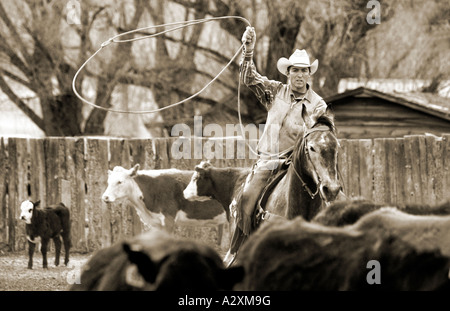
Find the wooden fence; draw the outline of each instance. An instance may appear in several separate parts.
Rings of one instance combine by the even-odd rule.
[[[126,204],[106,204],[101,201],[101,196],[107,185],[107,170],[119,165],[128,168],[139,162],[141,169],[155,169],[168,168],[191,169],[201,161],[202,156],[211,157],[215,154],[212,163],[217,166],[249,166],[256,160],[241,141],[215,142],[209,145],[207,141],[185,139],[184,158],[178,159],[171,150],[181,140],[176,138],[138,139],[91,138],[51,138],[37,139],[15,138],[0,138],[0,245],[8,245],[12,251],[21,251],[26,247],[25,226],[19,219],[20,204],[24,199],[41,200],[42,205],[64,202],[71,209],[73,250],[83,252],[93,251],[111,244],[119,239],[141,232],[142,226],[133,208]],[[433,204],[449,197],[450,173],[450,134],[441,137],[427,136],[406,136],[402,138],[394,138],[359,140],[340,140],[339,167],[346,194],[351,197],[364,197],[379,203],[399,204],[412,202],[417,203]],[[201,233],[191,230],[192,235],[201,235]],[[195,158],[189,159],[189,154]]]

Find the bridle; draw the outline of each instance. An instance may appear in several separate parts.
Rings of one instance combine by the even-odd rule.
[[[321,183],[321,179],[318,173],[313,161],[311,160],[309,152],[307,146],[307,138],[311,133],[318,132],[323,132],[328,131],[332,132],[328,126],[322,125],[317,127],[311,128],[305,131],[301,144],[302,144],[301,148],[305,154],[307,159],[311,164],[316,175],[318,179],[316,186],[316,190],[314,193],[303,179],[295,166],[293,160],[289,158],[289,163],[292,162],[292,167],[295,174],[302,184],[302,188],[307,192],[313,201],[318,193],[323,201],[327,201],[322,197],[322,195],[319,191]],[[294,153],[292,153],[291,156],[292,158]]]

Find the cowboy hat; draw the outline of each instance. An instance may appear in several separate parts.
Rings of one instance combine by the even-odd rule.
[[[310,69],[311,75],[315,73],[318,67],[318,62],[317,58],[311,65],[309,57],[307,53],[304,49],[300,50],[296,49],[296,50],[289,58],[289,59],[283,57],[278,60],[277,64],[277,68],[283,75],[287,75],[287,71],[290,66],[303,67],[309,67]]]

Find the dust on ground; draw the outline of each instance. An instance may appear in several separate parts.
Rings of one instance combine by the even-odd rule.
[[[93,253],[84,254],[70,253],[70,260],[67,267],[64,264],[64,252],[61,253],[60,264],[57,268],[54,264],[54,252],[47,253],[48,269],[42,268],[42,255],[36,252],[33,258],[33,269],[28,269],[28,253],[25,251],[18,253],[5,253],[0,256],[0,291],[67,291],[71,285],[79,279],[82,267],[87,260],[91,257]]]

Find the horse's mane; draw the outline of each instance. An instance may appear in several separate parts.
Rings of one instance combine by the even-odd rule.
[[[319,117],[318,118],[315,125],[313,127],[319,126],[320,125],[324,125],[329,127],[334,134],[336,134],[336,128],[334,122],[334,117],[332,114],[328,113],[326,114],[324,114]]]

